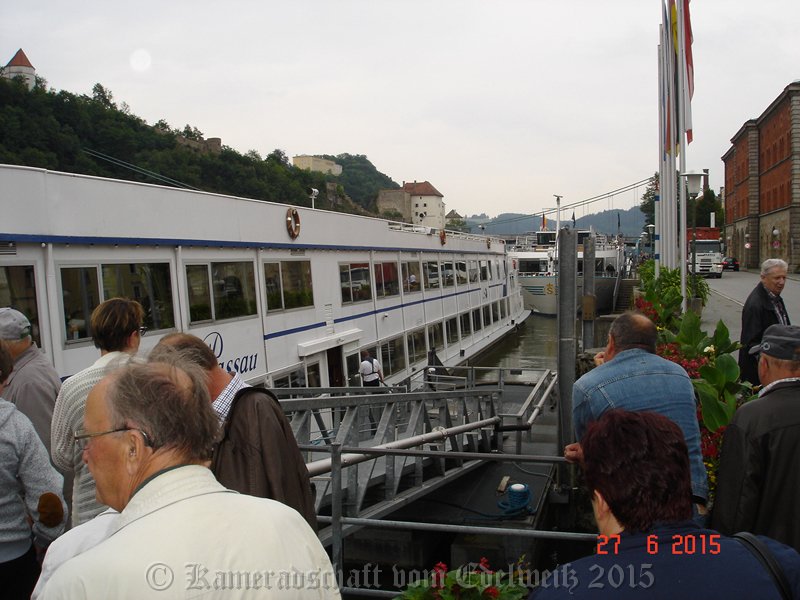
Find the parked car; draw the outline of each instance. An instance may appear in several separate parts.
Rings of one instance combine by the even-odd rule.
[[[722,262],[723,266],[723,270],[728,270],[739,271],[740,266],[738,260],[734,257],[724,257]]]

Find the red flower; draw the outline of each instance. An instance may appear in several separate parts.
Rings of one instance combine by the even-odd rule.
[[[493,586],[489,586],[484,590],[483,595],[486,597],[491,598],[495,598],[499,597],[500,593],[500,592],[497,587]]]
[[[490,574],[494,572],[491,568],[488,559],[482,556],[479,562],[479,567],[483,572],[488,573]]]

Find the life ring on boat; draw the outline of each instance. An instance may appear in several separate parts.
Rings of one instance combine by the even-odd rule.
[[[446,231],[442,228],[439,233],[439,236],[441,245],[445,245],[447,236],[446,235]]]
[[[299,214],[296,208],[288,208],[286,215],[286,225],[287,231],[291,239],[295,239],[299,236],[300,228],[300,219]]]

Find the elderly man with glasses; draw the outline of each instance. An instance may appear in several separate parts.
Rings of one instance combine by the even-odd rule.
[[[83,446],[83,457],[95,479],[98,499],[119,511],[107,539],[61,566],[44,587],[43,599],[177,597],[277,597],[289,599],[340,599],[332,564],[312,529],[298,512],[276,501],[239,494],[222,486],[207,467],[210,453],[220,433],[220,422],[213,410],[202,369],[179,357],[167,362],[131,363],[106,377],[91,391],[86,405],[84,428],[74,436]]]
[[[74,480],[71,498],[72,505],[71,510],[73,526],[86,522],[107,508],[96,500],[94,480],[83,462],[81,450],[73,437],[82,426],[86,400],[91,389],[112,369],[123,365],[138,351],[141,338],[147,330],[143,325],[144,313],[142,306],[136,301],[124,298],[112,298],[98,305],[92,313],[90,323],[93,342],[102,355],[94,364],[70,377],[63,384],[55,403],[51,431],[51,452],[53,461],[56,466],[67,471],[74,471]]]

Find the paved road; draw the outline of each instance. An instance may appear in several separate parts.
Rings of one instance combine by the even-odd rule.
[[[722,320],[730,331],[732,340],[738,340],[741,332],[741,310],[748,295],[760,280],[759,273],[755,272],[742,271],[738,272],[726,271],[721,279],[711,279],[707,280],[712,291],[708,304],[704,308],[702,316],[702,324],[707,333],[712,333],[718,321]],[[800,277],[791,274],[782,294],[788,314],[794,323],[800,323]]]

